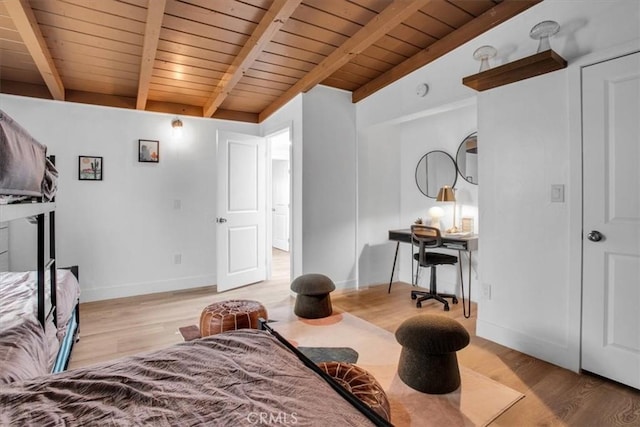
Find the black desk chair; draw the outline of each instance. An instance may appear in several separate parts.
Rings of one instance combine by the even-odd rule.
[[[452,294],[437,293],[436,270],[436,265],[454,265],[459,261],[456,256],[425,250],[431,248],[436,248],[442,245],[440,229],[424,225],[415,224],[411,226],[411,238],[412,246],[418,248],[418,252],[413,254],[412,261],[412,285],[416,287],[418,280],[419,267],[431,267],[430,287],[428,291],[419,291],[415,290],[411,291],[411,297],[413,300],[417,299],[416,306],[420,309],[423,301],[434,299],[444,304],[444,311],[449,311],[449,305],[445,298],[450,298],[453,304],[457,304],[458,300],[456,296]],[[417,261],[415,275],[413,275],[413,262]]]

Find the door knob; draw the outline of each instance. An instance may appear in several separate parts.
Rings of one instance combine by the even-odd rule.
[[[597,242],[601,241],[604,237],[599,231],[593,230],[587,234],[587,238],[591,241],[593,242]]]
[[[216,222],[219,223],[226,223],[227,221],[227,219],[223,217],[218,217],[220,218],[216,218]]]

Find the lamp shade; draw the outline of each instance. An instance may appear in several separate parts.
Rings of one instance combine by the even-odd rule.
[[[452,188],[448,186],[444,185],[438,192],[436,200],[442,202],[454,202],[456,201],[454,192]]]

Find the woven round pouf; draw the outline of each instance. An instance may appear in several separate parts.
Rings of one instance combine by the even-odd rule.
[[[249,300],[229,300],[215,303],[204,308],[200,317],[200,333],[202,337],[221,333],[226,331],[247,328],[259,329],[259,318],[268,319],[266,309],[260,302]]]
[[[331,316],[332,312],[332,308],[330,294],[335,289],[335,285],[331,279],[323,274],[312,273],[302,275],[294,279],[290,285],[291,290],[297,293],[296,299],[294,307],[294,312],[297,316],[308,319],[317,319]]]
[[[460,387],[461,381],[456,352],[469,345],[470,339],[469,333],[459,322],[446,316],[430,314],[423,314],[406,319],[395,332],[396,340],[403,346],[398,364],[398,375],[403,382],[413,389],[430,394],[442,394],[451,392]]]
[[[390,405],[387,397],[381,386],[373,376],[365,370],[353,364],[342,362],[324,362],[317,364],[321,369],[335,380],[344,388],[358,398],[384,419],[390,422]]]

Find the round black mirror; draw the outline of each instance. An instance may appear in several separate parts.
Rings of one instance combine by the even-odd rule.
[[[416,183],[419,189],[426,197],[436,199],[439,189],[446,185],[454,188],[457,178],[457,174],[455,161],[448,153],[439,150],[435,150],[424,155],[419,161],[417,165],[415,175]]]
[[[467,182],[478,185],[478,153],[477,132],[474,132],[466,137],[461,143],[458,149],[456,157],[456,163],[458,172]]]

